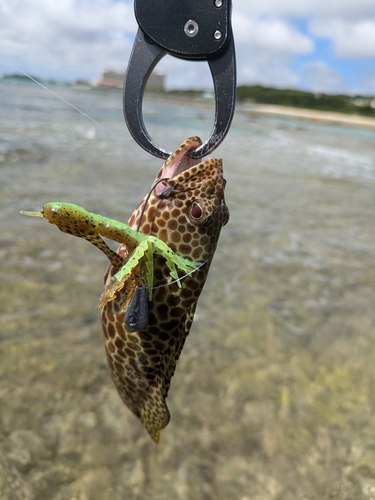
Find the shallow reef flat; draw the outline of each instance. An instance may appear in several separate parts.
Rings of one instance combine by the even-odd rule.
[[[158,446],[153,443],[138,420],[124,407],[111,380],[106,363],[96,305],[107,264],[104,257],[86,242],[66,236],[44,221],[20,217],[17,210],[37,210],[41,203],[57,198],[78,202],[88,209],[125,220],[157,168],[139,160],[142,170],[128,171],[125,180],[119,156],[104,153],[111,186],[103,185],[104,174],[94,156],[61,160],[61,169],[57,172],[21,158],[17,164],[4,162],[0,170],[0,188],[2,231],[0,237],[1,266],[0,271],[0,498],[6,500],[108,500],[133,499],[256,500],[371,499],[375,490],[375,307],[374,181],[371,177],[371,138],[295,128],[259,121],[244,123],[237,117],[222,152],[227,183],[226,196],[232,219],[224,229],[190,334],[177,366],[167,401],[173,416]],[[21,172],[30,191],[16,181]],[[88,167],[93,191],[86,189]],[[33,181],[43,172],[38,189]],[[78,147],[69,154],[84,155]],[[132,198],[126,200],[127,184]],[[101,185],[106,196],[100,199]]]

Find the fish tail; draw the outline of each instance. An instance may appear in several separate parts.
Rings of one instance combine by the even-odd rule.
[[[156,407],[147,405],[141,410],[140,419],[150,435],[156,444],[160,444],[161,438],[161,430],[166,427],[169,422],[170,418],[170,414],[167,406],[165,401],[160,401]]]

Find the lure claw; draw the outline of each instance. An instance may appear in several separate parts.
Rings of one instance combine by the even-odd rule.
[[[41,217],[43,217],[43,213],[41,212],[24,211],[20,211],[20,214],[28,216]]]

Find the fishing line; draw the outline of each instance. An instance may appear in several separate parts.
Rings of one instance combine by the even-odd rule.
[[[158,184],[164,181],[170,180],[170,178],[164,178],[160,179],[153,184],[147,196],[143,205],[140,217],[138,222],[136,231],[139,232],[142,220],[147,204],[152,193]]]
[[[209,256],[204,262],[200,263],[200,265],[194,269],[184,275],[180,278],[173,281],[169,283],[167,283],[153,287],[150,289],[152,290],[169,286],[182,280],[191,275],[195,272],[197,271],[210,260],[213,258],[215,252]]]
[[[133,148],[136,152],[141,152],[149,158],[148,153],[142,149],[138,148],[134,143],[118,135],[96,120],[75,106],[37,80],[17,66],[2,57],[0,57],[3,61],[11,66],[35,83],[41,87],[49,93],[88,119],[127,145]]]

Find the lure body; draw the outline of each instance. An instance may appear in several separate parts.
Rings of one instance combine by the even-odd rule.
[[[173,277],[181,288],[181,285],[177,269],[186,273],[190,272],[199,266],[199,262],[193,262],[174,253],[168,245],[153,235],[145,235],[123,223],[100,215],[88,212],[84,208],[74,204],[62,202],[51,202],[44,205],[41,212],[34,212],[20,211],[24,215],[42,217],[46,218],[49,222],[57,226],[61,231],[87,240],[103,252],[118,271],[111,279],[100,298],[98,308],[102,308],[107,302],[115,297],[117,291],[123,288],[125,284],[133,283],[132,292],[137,287],[143,286],[141,279],[142,274],[139,268],[139,262],[143,261],[144,276],[147,286],[149,299],[152,300],[153,278],[153,258],[156,253],[165,259],[172,279]],[[101,236],[103,236],[125,245],[129,252],[126,259],[110,249]],[[129,294],[128,299],[123,302],[123,310],[131,298]],[[134,300],[133,307],[136,303]]]
[[[116,387],[123,401],[143,423],[155,442],[160,442],[160,431],[169,423],[170,415],[165,401],[178,359],[191,326],[198,299],[207,277],[212,257],[215,251],[221,229],[228,221],[229,214],[224,197],[225,181],[223,177],[222,163],[220,159],[194,160],[187,156],[188,151],[197,149],[201,143],[200,138],[194,137],[184,142],[165,163],[155,180],[170,178],[156,185],[147,201],[143,200],[130,218],[128,224],[133,230],[138,227],[141,234],[152,235],[165,242],[177,255],[194,262],[205,263],[185,277],[180,288],[171,275],[165,259],[155,253],[154,262],[154,279],[152,301],[148,303],[149,315],[147,326],[133,333],[124,321],[122,293],[126,293],[126,286],[118,292],[116,298],[106,303],[102,311],[102,322],[107,358]],[[118,270],[116,265],[111,264],[107,274],[107,285]],[[117,253],[125,258],[128,253],[127,245],[121,245]]]

